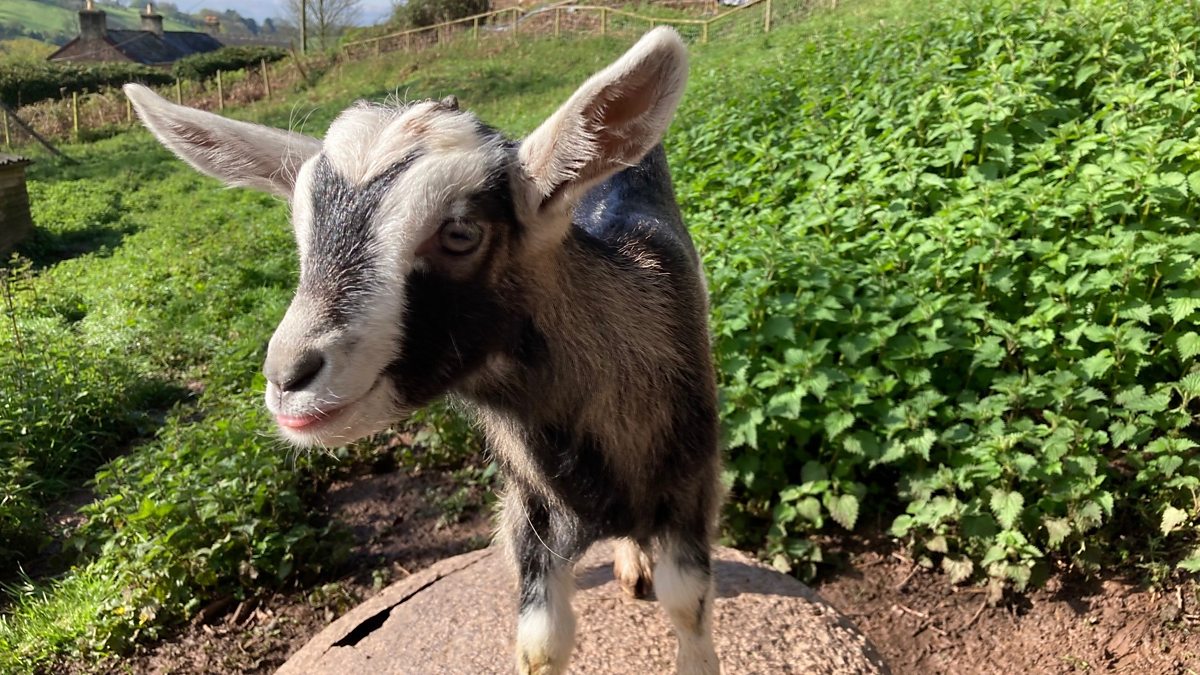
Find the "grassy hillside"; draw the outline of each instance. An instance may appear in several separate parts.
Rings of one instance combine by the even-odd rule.
[[[1165,0],[922,4],[862,1],[808,23],[745,39],[695,47],[690,89],[667,141],[679,196],[709,274],[731,492],[724,536],[799,574],[811,572],[821,553],[808,538],[825,528],[856,528],[866,515],[889,524],[922,564],[942,567],[954,581],[987,580],[996,592],[1037,582],[1055,569],[1122,566],[1160,582],[1200,567],[1200,455],[1194,437],[1200,385],[1200,244],[1194,207],[1200,195],[1200,131],[1193,94],[1200,33],[1193,5]],[[31,190],[41,231],[9,274],[0,344],[0,389],[21,394],[0,400],[0,536],[19,545],[0,554],[27,565],[47,540],[58,542],[69,573],[15,584],[0,625],[0,671],[125,646],[187,618],[209,599],[316,579],[336,564],[341,538],[305,506],[333,463],[328,457],[295,457],[274,440],[260,404],[262,348],[287,304],[296,273],[284,204],[260,195],[219,189],[136,132],[68,149],[83,161],[74,167],[43,159],[33,168]],[[468,46],[343,63],[292,99],[240,109],[234,115],[320,134],[336,113],[355,98],[459,96],[464,105],[513,134],[525,133],[628,42],[611,38]],[[87,525],[66,533],[36,528],[40,512],[90,478],[93,500],[83,507]],[[462,425],[440,413],[424,416],[431,451],[462,463]]]

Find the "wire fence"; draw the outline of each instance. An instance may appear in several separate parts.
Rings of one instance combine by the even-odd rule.
[[[597,36],[643,32],[657,26],[672,26],[689,42],[706,43],[711,40],[757,33],[769,33],[772,27],[795,21],[822,7],[836,8],[837,0],[746,0],[735,6],[724,5],[718,0],[668,0],[650,7],[632,11],[599,3],[562,2],[527,10],[517,7],[509,7],[428,26],[401,31],[346,43],[341,48],[342,53],[353,58],[393,51],[413,51],[465,39],[475,41],[498,38],[514,40],[535,36],[574,34]]]
[[[348,42],[333,54],[289,58],[245,70],[221,73],[204,83],[184,80],[155,89],[166,98],[196,108],[217,112],[282,95],[311,83],[316,75],[344,60],[355,60],[397,51],[414,52],[436,47],[492,40],[525,40],[605,35],[634,36],[659,25],[673,26],[685,40],[694,43],[746,39],[807,18],[816,10],[835,8],[838,0],[746,0],[738,6],[726,6],[719,0],[667,0],[636,11],[602,4],[562,2],[528,10],[511,7],[425,27]],[[94,139],[116,133],[136,123],[131,106],[119,89],[113,88],[94,93],[76,94],[27,106],[14,111],[21,122],[52,141]],[[34,141],[5,110],[0,110],[1,141],[11,149]]]

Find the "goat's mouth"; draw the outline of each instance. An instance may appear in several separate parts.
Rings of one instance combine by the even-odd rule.
[[[282,427],[295,431],[311,431],[321,426],[331,423],[344,411],[348,408],[348,405],[343,405],[336,408],[328,409],[305,415],[295,416],[280,414],[275,415],[276,422]]]
[[[335,406],[292,414],[277,412],[273,416],[284,436],[293,442],[305,445],[312,443],[335,444],[347,443],[376,430],[391,407],[391,394],[381,391],[386,379],[380,375],[367,391],[350,401],[341,402]]]

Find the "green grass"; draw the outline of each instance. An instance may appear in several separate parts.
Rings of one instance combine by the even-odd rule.
[[[113,600],[119,598],[127,583],[122,575],[94,566],[86,566],[60,581],[47,584],[27,581],[7,586],[6,590],[13,602],[4,615],[0,614],[0,663],[0,670],[11,673],[25,672],[47,661],[50,655],[66,657],[85,657],[92,652],[94,645],[87,637],[109,633],[112,624],[128,623]],[[140,621],[145,617],[137,617],[134,621]]]
[[[688,95],[668,139],[677,192],[709,275],[731,490],[725,536],[801,574],[821,557],[809,535],[882,517],[925,565],[940,566],[955,580],[975,579],[1020,589],[1059,563],[1092,569],[1101,564],[1160,580],[1197,565],[1200,465],[1194,442],[1200,342],[1195,201],[1200,191],[1199,132],[1191,80],[1200,42],[1194,5],[1150,0],[949,5],[863,1],[770,34],[695,47]],[[333,463],[326,457],[293,457],[274,437],[259,404],[263,347],[288,302],[296,272],[285,205],[259,194],[225,190],[172,158],[142,131],[66,148],[78,166],[40,158],[30,176],[40,234],[26,248],[0,328],[0,389],[24,392],[0,413],[0,533],[21,547],[8,560],[29,562],[52,533],[30,526],[49,501],[89,480],[88,525],[69,534],[66,574],[15,587],[0,630],[0,671],[43,668],[72,655],[113,652],[166,631],[211,598],[308,583],[334,566],[345,540],[307,508]],[[441,97],[452,93],[486,120],[516,135],[530,131],[587,76],[626,48],[627,38],[470,45],[335,65],[300,93],[231,114],[319,134],[354,99]],[[462,423],[434,411],[422,436],[442,466],[464,461]]]

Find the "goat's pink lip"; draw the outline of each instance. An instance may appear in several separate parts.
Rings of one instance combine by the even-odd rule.
[[[279,414],[275,416],[277,423],[281,426],[295,430],[301,430],[311,428],[329,420],[342,410],[340,408],[332,411],[326,411],[320,414],[316,414],[299,416],[294,416]]]

